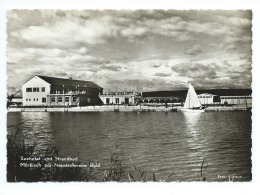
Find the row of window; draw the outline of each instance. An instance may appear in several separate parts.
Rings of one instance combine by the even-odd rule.
[[[38,101],[38,98],[33,98],[32,100],[34,101]],[[28,98],[28,99],[25,100],[27,101],[31,101],[31,99],[32,98]]]
[[[31,88],[26,88],[26,92],[40,92],[40,88],[38,87],[35,87]],[[41,87],[41,92],[45,92],[45,87]]]
[[[34,101],[38,101],[38,98],[34,98],[30,99],[32,98],[27,98],[26,101],[32,101],[30,100]],[[42,99],[42,103],[46,103],[46,98],[43,97]]]
[[[252,99],[252,97],[221,97],[221,99]],[[198,96],[198,98],[212,98],[212,96]]]
[[[62,97],[58,97],[58,102],[63,102],[63,98]],[[51,100],[51,102],[56,102],[56,98],[54,97],[52,97]],[[69,100],[69,97],[65,97],[65,102],[69,102],[70,98]],[[73,97],[73,102],[77,102],[77,97]]]
[[[198,96],[198,98],[212,98],[212,96]]]
[[[230,98],[225,97],[221,97],[221,99],[252,99],[252,97],[228,97]],[[211,97],[207,96],[209,97],[205,96],[198,96],[198,98],[212,98],[212,95]]]
[[[252,97],[233,97],[229,98],[225,97],[226,98],[222,97],[220,98],[223,99],[252,99]]]
[[[76,89],[68,89],[70,88],[66,89],[68,88],[64,89],[66,90],[62,89],[53,90],[49,93],[54,94],[61,94],[66,93],[64,94],[68,93],[70,94],[77,93],[84,94],[95,93],[99,91],[96,89],[84,89],[86,90],[78,89],[74,88]]]
[[[33,99],[29,98],[26,98],[26,101],[38,101],[38,98],[31,98]],[[58,102],[63,102],[63,98],[62,97],[58,97]],[[51,102],[56,102],[56,98],[54,97],[52,97],[51,100]],[[65,97],[65,102],[69,102],[70,98],[69,97]],[[42,103],[46,103],[46,99],[44,96],[42,99]],[[77,97],[73,97],[73,102],[77,102]]]
[[[110,98],[106,98],[106,104],[109,104],[110,102]],[[114,103],[119,104],[119,98],[115,98],[115,99],[116,102]],[[112,101],[112,103],[113,103],[113,102]]]

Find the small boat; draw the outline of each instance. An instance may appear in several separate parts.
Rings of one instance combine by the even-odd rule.
[[[187,112],[205,112],[205,109],[203,109],[198,97],[192,85],[189,82],[189,87],[185,102],[183,108],[180,109],[180,111]]]

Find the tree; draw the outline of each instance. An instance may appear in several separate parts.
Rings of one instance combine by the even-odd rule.
[[[22,90],[18,90],[15,94],[10,94],[12,95],[7,94],[7,108],[9,108],[9,107],[12,103],[12,101],[15,96],[16,94],[17,96],[17,92],[18,93]]]

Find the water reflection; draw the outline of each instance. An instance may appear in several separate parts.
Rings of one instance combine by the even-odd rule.
[[[40,112],[30,113],[26,113],[26,112],[22,114],[21,119],[24,123],[23,134],[25,138],[25,142],[28,143],[33,144],[31,143],[36,143],[35,153],[36,152],[42,152],[44,148],[45,149],[53,145],[53,136],[51,127],[50,122],[50,113]]]
[[[200,131],[201,125],[199,124],[201,119],[201,115],[204,113],[191,113],[185,112],[184,115],[185,129],[186,137],[185,141],[186,141],[188,146],[190,150],[198,149],[201,144],[197,143],[201,141],[200,137],[201,135]]]
[[[201,115],[206,113],[198,112],[182,112],[184,116],[185,124],[187,128],[185,130],[188,132],[192,132],[190,133],[195,134],[196,130],[197,130],[198,124],[201,118]]]
[[[204,145],[203,141],[203,137],[201,133],[201,128],[203,127],[201,124],[203,119],[202,115],[206,113],[198,112],[183,112],[185,127],[185,136],[184,140],[186,144],[187,150],[187,152],[185,153],[187,161],[188,162],[190,163],[190,167],[189,169],[190,173],[194,175],[194,177],[198,178],[199,180],[200,166],[202,161],[205,156],[203,152]]]

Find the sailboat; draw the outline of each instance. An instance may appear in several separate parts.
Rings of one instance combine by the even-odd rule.
[[[196,93],[192,85],[189,82],[189,87],[188,91],[184,105],[184,107],[180,109],[180,111],[187,112],[205,112],[205,109],[202,109],[202,106]]]

